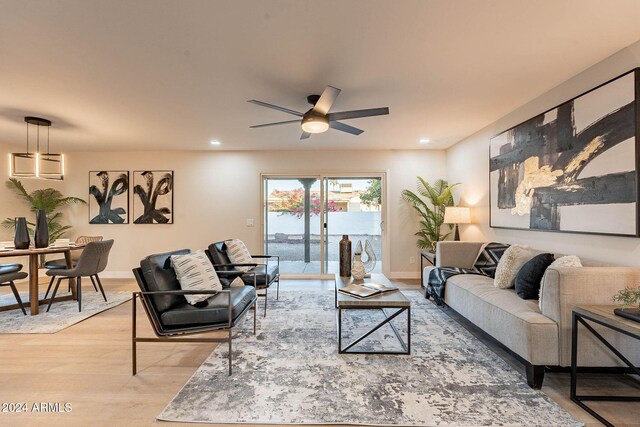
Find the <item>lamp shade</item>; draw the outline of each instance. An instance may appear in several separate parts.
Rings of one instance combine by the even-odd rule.
[[[466,207],[446,207],[444,217],[444,223],[453,224],[465,224],[470,223],[470,208]]]

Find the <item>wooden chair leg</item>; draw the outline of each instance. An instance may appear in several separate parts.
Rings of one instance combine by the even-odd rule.
[[[17,290],[13,281],[12,281],[8,283],[10,284],[9,285],[15,297],[15,298],[23,313],[25,315],[27,314],[20,296]]]
[[[55,277],[56,276],[52,276],[47,289],[45,294],[44,299],[47,299],[47,297],[50,291],[54,281]]]
[[[57,281],[48,306],[47,311],[48,313],[50,309],[54,300],[56,294],[58,290],[62,277],[59,277]]]
[[[107,300],[103,287],[101,283],[101,281],[98,275],[96,274],[95,273],[95,278],[101,293],[103,297],[105,302],[107,302]]]

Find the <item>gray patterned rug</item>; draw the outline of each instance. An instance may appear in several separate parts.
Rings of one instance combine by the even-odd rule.
[[[109,292],[105,291],[108,300],[106,303],[101,294],[85,287],[82,294],[82,311],[78,312],[78,302],[71,300],[54,303],[47,314],[47,305],[40,305],[40,314],[31,317],[28,301],[28,294],[20,293],[27,312],[26,317],[20,309],[0,312],[0,334],[48,334],[58,332],[97,314],[121,304],[131,299],[132,292],[128,291]],[[12,293],[0,295],[0,306],[5,305],[15,304],[15,299]],[[68,293],[60,293],[56,296],[63,296]],[[44,293],[41,293],[40,298],[44,298]]]
[[[227,376],[226,345],[219,346],[203,364],[159,416],[158,420],[209,423],[310,424],[349,424],[427,426],[573,426],[582,425],[543,393],[529,388],[524,378],[467,331],[415,291],[404,292],[412,301],[412,354],[408,356],[386,355],[339,355],[337,351],[336,322],[333,292],[281,292],[280,300],[270,302],[267,318],[259,317],[257,337],[251,334],[251,313],[234,341],[233,376]],[[367,324],[377,323],[382,317],[381,311],[351,311],[344,321],[353,338]],[[394,348],[396,338],[386,325],[359,348]],[[401,334],[406,331],[406,322],[397,324]]]

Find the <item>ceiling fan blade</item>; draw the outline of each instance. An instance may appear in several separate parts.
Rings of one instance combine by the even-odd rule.
[[[365,131],[346,124],[335,121],[331,121],[329,124],[330,128],[331,128],[345,132],[355,135],[359,135]]]
[[[296,119],[294,120],[293,120],[277,122],[262,124],[250,126],[250,128],[258,128],[274,126],[278,125],[296,123],[300,124],[300,120]]]
[[[327,86],[313,108],[314,111],[320,114],[325,115],[328,113],[331,107],[342,90],[331,86]]]
[[[303,116],[303,113],[297,112],[297,111],[278,106],[260,101],[256,100],[249,100],[246,102],[252,103],[257,105],[287,113],[301,117]]]
[[[311,135],[311,134],[307,132],[303,132],[301,135],[300,140],[308,139]]]
[[[389,107],[383,107],[381,108],[377,108],[357,110],[338,112],[328,114],[328,118],[330,121],[351,119],[358,118],[376,116],[381,115],[385,115],[389,114]]]

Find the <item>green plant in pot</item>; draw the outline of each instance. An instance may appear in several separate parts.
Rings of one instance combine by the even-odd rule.
[[[5,185],[17,194],[19,198],[27,202],[30,206],[30,210],[33,214],[35,220],[35,213],[39,210],[44,210],[46,216],[49,236],[49,241],[54,241],[63,236],[72,227],[62,223],[62,209],[73,204],[86,204],[85,200],[75,197],[66,197],[58,190],[50,188],[35,190],[29,193],[20,181],[14,178],[10,178]],[[8,228],[15,228],[15,219],[11,218],[6,218],[2,224]],[[32,237],[34,233],[35,223],[27,220],[27,226]]]
[[[418,237],[417,244],[417,248],[435,251],[437,242],[444,240],[450,235],[453,229],[453,224],[444,224],[444,214],[446,206],[454,206],[453,190],[459,183],[449,184],[446,180],[438,179],[432,184],[426,181],[422,177],[417,177],[418,181],[417,186],[417,193],[407,189],[403,190],[401,194],[403,200],[411,205],[418,213],[420,217],[420,230],[414,234]]]
[[[632,287],[634,286],[628,286],[621,290],[613,297],[613,301],[619,303],[623,304],[627,308],[621,309],[616,309],[616,311],[623,311],[630,314],[640,318],[640,286]]]

